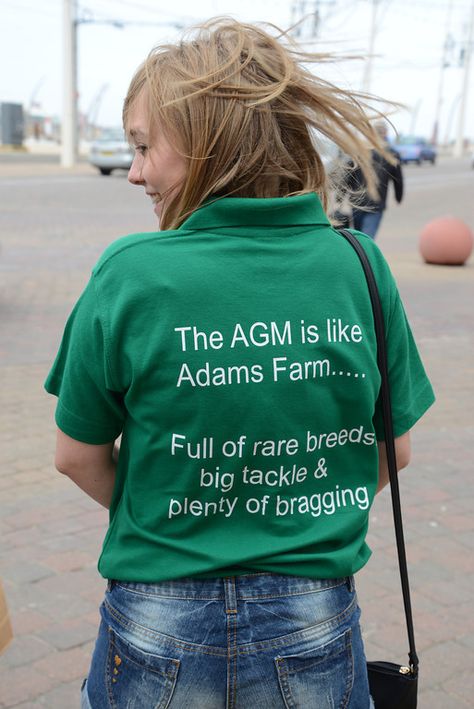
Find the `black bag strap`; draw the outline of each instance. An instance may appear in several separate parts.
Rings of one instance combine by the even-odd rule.
[[[419,661],[416,652],[405,547],[395,449],[388,371],[387,353],[383,313],[377,285],[373,271],[365,251],[356,237],[349,231],[345,229],[337,230],[354,248],[361,262],[367,282],[374,316],[375,329],[377,341],[377,360],[381,378],[381,398],[386,447],[394,522],[401,582],[409,645],[409,654],[410,668],[413,674],[417,674]]]

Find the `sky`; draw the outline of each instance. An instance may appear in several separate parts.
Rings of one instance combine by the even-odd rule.
[[[301,26],[306,48],[343,54],[357,54],[361,59],[315,67],[322,77],[356,90],[360,90],[368,49],[373,5],[377,7],[377,18],[370,91],[407,107],[392,116],[393,124],[400,133],[414,133],[431,138],[437,110],[441,74],[443,79],[442,102],[439,117],[439,137],[442,141],[455,139],[463,79],[462,50],[466,47],[470,10],[473,0],[198,0],[176,0],[173,4],[160,0],[77,0],[78,78],[79,110],[95,123],[104,126],[120,126],[122,103],[132,74],[153,46],[180,37],[176,24],[187,26],[217,15],[227,15],[249,22],[271,22],[286,30],[294,18],[320,9],[316,40],[311,33],[311,19]],[[63,24],[62,19],[63,0],[0,0],[0,102],[17,102],[42,114],[60,116],[62,109]],[[474,141],[474,56],[471,65],[465,135]],[[445,68],[441,71],[443,55]]]

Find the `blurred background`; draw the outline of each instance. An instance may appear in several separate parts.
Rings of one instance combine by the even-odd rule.
[[[360,58],[315,68],[323,77],[356,90],[364,90],[404,104],[405,108],[393,116],[394,129],[403,136],[417,136],[441,150],[461,156],[474,140],[474,90],[470,63],[474,40],[474,0],[202,0],[198,3],[182,0],[172,4],[150,0],[19,0],[2,0],[0,12],[0,61],[3,68],[0,80],[1,144],[56,150],[63,135],[63,165],[70,164],[75,158],[76,144],[80,154],[89,152],[90,142],[100,136],[103,130],[121,126],[122,101],[132,74],[149,50],[156,44],[176,38],[187,27],[216,15],[230,15],[242,20],[271,22],[284,30],[297,24],[292,33],[310,50],[356,55]]]

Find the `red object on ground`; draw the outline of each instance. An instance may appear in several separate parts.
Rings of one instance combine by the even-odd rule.
[[[428,222],[423,228],[420,234],[419,245],[420,252],[425,262],[433,264],[454,265],[463,265],[469,257],[472,251],[474,238],[471,230],[466,223],[457,218],[449,216],[443,216]]]

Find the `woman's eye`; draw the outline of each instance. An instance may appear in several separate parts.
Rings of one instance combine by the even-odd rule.
[[[135,148],[136,151],[142,155],[144,155],[145,154],[147,150],[147,146],[143,145],[137,145]]]

